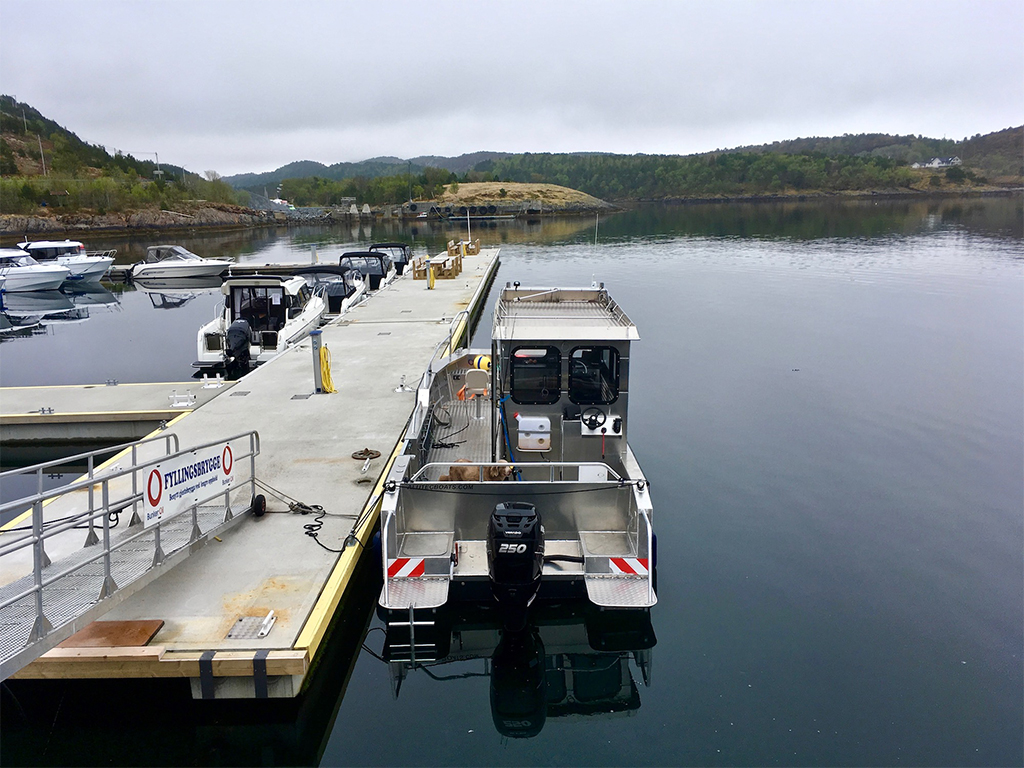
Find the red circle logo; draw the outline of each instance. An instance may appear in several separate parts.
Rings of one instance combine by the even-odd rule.
[[[159,470],[155,469],[150,472],[147,482],[147,496],[151,507],[156,507],[159,503],[162,497],[163,486],[161,476]]]
[[[222,468],[225,475],[230,475],[233,465],[233,455],[230,446],[225,446],[225,447],[222,453]]]

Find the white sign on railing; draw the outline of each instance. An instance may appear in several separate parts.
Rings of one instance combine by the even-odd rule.
[[[193,505],[231,487],[234,481],[234,460],[232,448],[228,442],[178,456],[168,461],[157,464],[146,472],[144,491],[144,525],[148,528],[163,519],[172,517]]]

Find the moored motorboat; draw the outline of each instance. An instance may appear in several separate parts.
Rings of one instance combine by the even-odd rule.
[[[302,277],[254,275],[227,279],[220,288],[226,299],[216,318],[199,329],[197,336],[198,360],[192,365],[203,370],[247,369],[251,366],[268,361],[305,337],[318,326],[326,309],[326,303],[322,292],[310,288]]]
[[[387,478],[380,514],[384,583],[378,604],[388,621],[424,620],[450,601],[481,601],[497,605],[509,630],[522,629],[534,599],[583,597],[600,609],[647,609],[654,605],[655,544],[649,486],[627,441],[630,343],[639,338],[636,327],[599,284],[589,288],[525,289],[516,284],[502,289],[495,311],[491,350],[469,350],[430,364],[421,381],[406,441]]]
[[[4,291],[8,293],[24,291],[40,291],[58,289],[71,272],[67,268],[54,264],[41,264],[25,251],[18,248],[0,248],[0,275],[5,278]]]
[[[26,251],[41,264],[55,264],[69,269],[68,281],[99,281],[106,273],[115,260],[116,250],[87,252],[83,243],[77,241],[66,240],[62,241],[24,241],[17,246]]]
[[[216,276],[222,274],[234,262],[224,259],[209,259],[201,257],[179,245],[159,245],[147,247],[146,259],[133,265],[130,270],[131,279],[190,278]]]
[[[293,274],[304,278],[312,290],[322,292],[327,304],[325,313],[331,315],[343,315],[366,296],[366,283],[360,270],[328,264],[320,264],[294,270]]]
[[[397,276],[397,269],[387,253],[381,252],[360,251],[343,253],[339,261],[339,266],[355,269],[361,272],[367,282],[368,290],[378,290],[390,284]]]

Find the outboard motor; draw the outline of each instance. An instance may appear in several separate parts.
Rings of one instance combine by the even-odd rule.
[[[544,645],[536,628],[528,628],[520,632],[504,632],[491,660],[490,697],[492,717],[496,730],[503,736],[514,738],[530,738],[539,734],[545,725],[547,710],[547,695]]]
[[[534,506],[524,502],[503,502],[496,506],[490,517],[486,545],[489,576],[493,593],[501,609],[506,630],[520,631],[526,626],[527,610],[539,590],[545,550],[541,519]]]
[[[238,319],[231,323],[226,333],[225,356],[225,363],[229,366],[240,366],[247,369],[250,364],[250,343],[251,331],[249,323],[243,319]]]

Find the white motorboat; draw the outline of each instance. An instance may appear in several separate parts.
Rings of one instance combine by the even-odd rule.
[[[301,276],[256,276],[231,278],[222,284],[221,290],[225,297],[224,306],[216,318],[199,329],[197,340],[198,360],[192,364],[197,368],[211,370],[236,369],[246,370],[251,366],[268,361],[305,337],[319,325],[326,309],[323,293],[310,288]]]
[[[495,309],[491,350],[470,350],[430,363],[418,387],[415,406],[401,454],[396,459],[384,485],[380,524],[384,583],[378,604],[387,623],[431,622],[448,602],[480,601],[496,608],[510,632],[524,628],[532,602],[582,597],[599,610],[645,610],[655,605],[656,549],[648,484],[627,441],[630,343],[640,337],[635,326],[600,284],[589,288],[526,289],[517,284],[502,289]]]
[[[26,251],[41,264],[55,264],[70,269],[68,280],[99,281],[106,273],[115,260],[116,250],[87,252],[83,243],[77,241],[65,240],[63,241],[26,241],[18,244],[18,247]]]
[[[224,259],[207,259],[199,256],[179,245],[159,245],[147,247],[146,259],[133,265],[130,271],[131,279],[188,278],[216,276],[222,274],[234,262]]]
[[[398,272],[388,253],[383,251],[344,252],[339,261],[339,266],[360,271],[363,275],[368,284],[368,290],[376,291],[390,284],[397,276]]]
[[[334,265],[314,265],[295,270],[293,274],[304,278],[312,290],[322,292],[327,303],[326,314],[333,315],[342,315],[366,297],[366,283],[361,272],[357,270]]]
[[[61,286],[70,273],[70,269],[54,264],[41,264],[25,251],[18,248],[0,248],[0,275],[5,278],[4,291],[8,293],[24,291],[38,291],[56,289]]]

